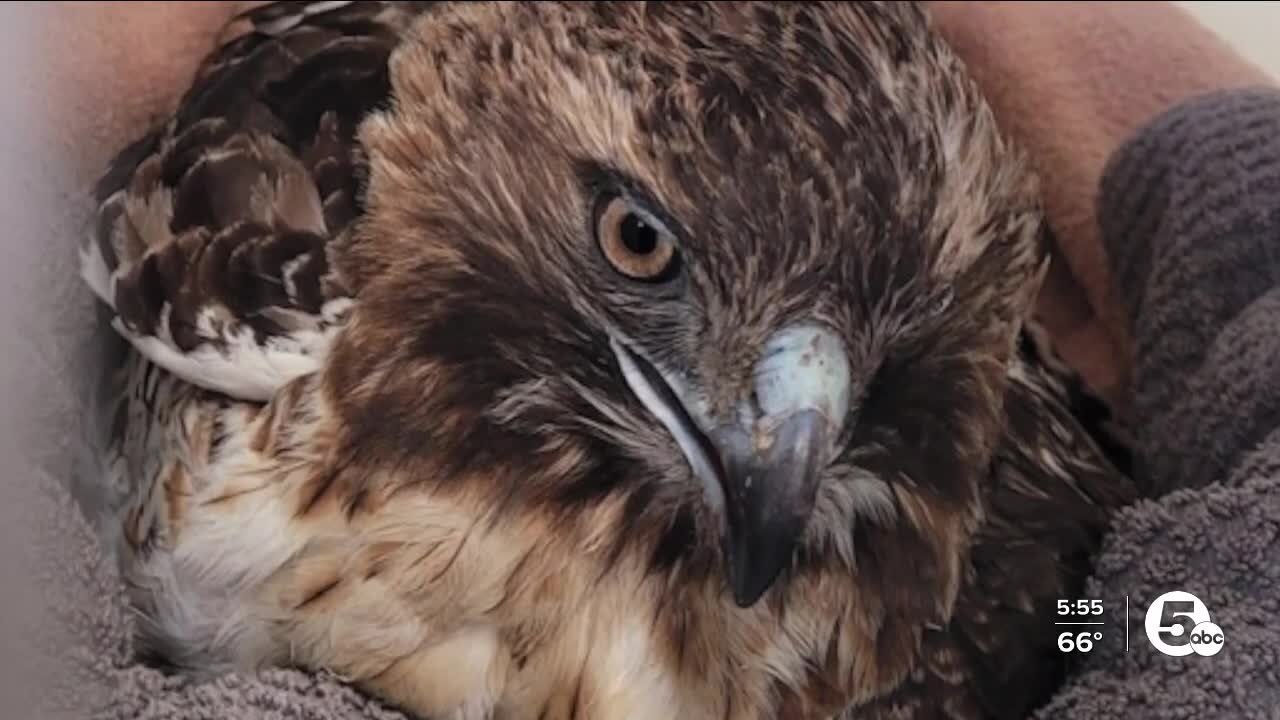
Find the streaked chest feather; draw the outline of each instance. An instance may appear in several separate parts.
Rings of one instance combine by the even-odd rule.
[[[551,531],[548,519],[509,517],[495,524],[463,500],[406,490],[374,511],[349,514],[328,499],[311,498],[316,475],[329,459],[294,438],[323,432],[323,413],[306,379],[262,408],[180,391],[180,381],[160,377],[161,390],[170,389],[173,412],[149,428],[164,439],[151,446],[164,460],[149,475],[150,491],[135,493],[125,572],[145,622],[144,635],[169,660],[206,674],[281,664],[324,669],[429,717],[585,718],[757,717],[777,682],[803,684],[803,668],[819,642],[830,636],[830,622],[801,607],[791,614],[789,627],[774,635],[749,612],[736,620],[712,611],[722,600],[719,586],[668,589],[628,558],[607,566],[586,534]],[[667,620],[675,611],[690,619],[676,627]],[[734,708],[725,698],[757,698]],[[620,510],[603,505],[595,511],[603,517]]]

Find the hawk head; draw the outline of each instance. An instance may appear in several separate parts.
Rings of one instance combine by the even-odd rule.
[[[980,512],[981,482],[1001,427],[1001,397],[1016,332],[1031,303],[1043,262],[1035,187],[952,54],[931,34],[922,10],[912,3],[673,3],[465,4],[421,23],[390,60],[393,101],[365,122],[359,135],[368,158],[366,216],[334,261],[359,302],[325,373],[329,400],[343,420],[345,445],[396,488],[412,485],[467,498],[493,517],[540,513],[602,564],[635,557],[652,573],[703,579],[746,609],[794,579],[832,570],[857,577],[885,613],[943,613],[954,595],[967,542]],[[352,488],[353,503],[374,488]]]

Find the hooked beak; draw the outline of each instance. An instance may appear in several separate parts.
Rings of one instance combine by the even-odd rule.
[[[744,399],[731,422],[695,421],[695,408],[679,380],[669,383],[658,369],[621,341],[611,343],[630,388],[674,437],[695,474],[702,482],[709,501],[725,520],[722,535],[728,578],[736,603],[743,608],[756,604],[790,562],[814,508],[820,471],[828,460],[848,409],[850,372],[847,357],[838,338],[823,328],[805,325],[781,330],[767,343],[754,371],[754,399]]]

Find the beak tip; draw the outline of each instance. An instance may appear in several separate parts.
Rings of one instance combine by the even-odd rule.
[[[748,609],[756,605],[773,583],[773,578],[766,579],[762,576],[754,577],[748,574],[745,578],[741,575],[735,576],[731,582],[734,602],[741,609]]]
[[[734,601],[738,608],[745,609],[753,607],[767,591],[773,583],[774,577],[763,575],[759,566],[754,567],[744,559],[742,553],[735,553],[728,558],[729,578],[729,587]]]
[[[749,609],[755,605],[763,593],[756,594],[747,592],[739,587],[735,587],[734,592],[734,601],[738,608],[744,610]]]
[[[794,527],[773,526],[756,528],[752,530],[742,529],[726,538],[725,552],[729,584],[735,602],[739,608],[746,609],[756,605],[761,599],[778,581],[787,567],[795,549],[800,531]]]

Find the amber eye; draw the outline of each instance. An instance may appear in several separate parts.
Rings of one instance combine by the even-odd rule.
[[[605,257],[615,270],[630,279],[647,282],[661,282],[672,278],[679,264],[679,259],[673,239],[669,233],[637,211],[635,207],[622,198],[615,198],[608,201],[598,215],[596,227],[596,238]]]

